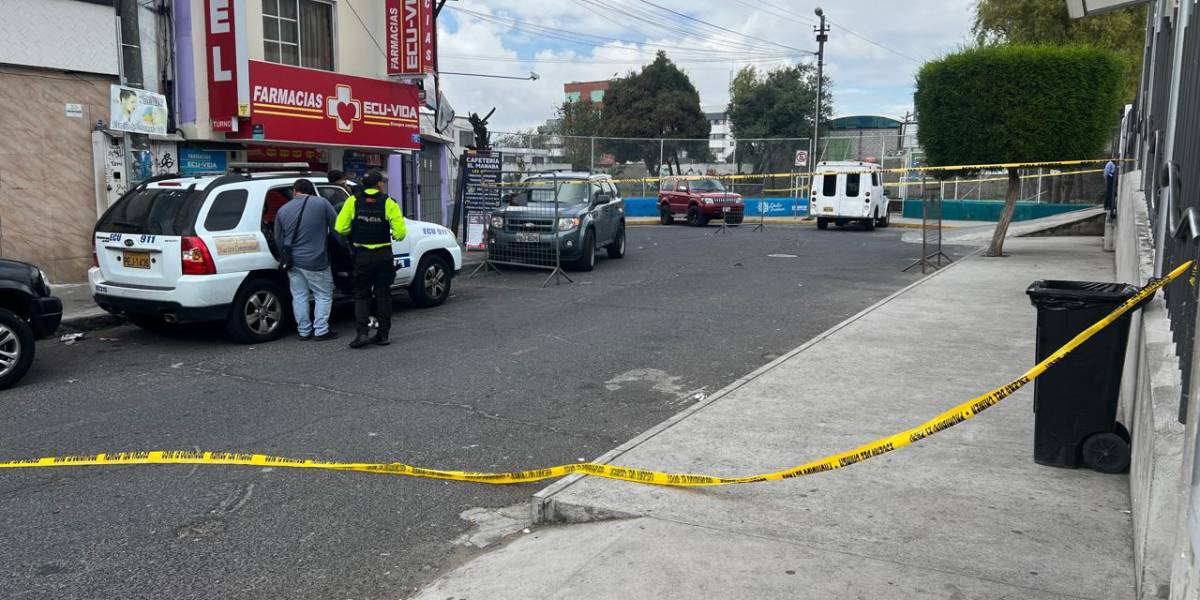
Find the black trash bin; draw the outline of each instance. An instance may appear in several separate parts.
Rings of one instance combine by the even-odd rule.
[[[1098,333],[1034,381],[1035,430],[1034,435],[1034,459],[1038,464],[1075,469],[1080,462],[1101,473],[1120,473],[1128,469],[1130,458],[1129,433],[1115,420],[1130,320],[1130,312]],[[1137,293],[1137,287],[1116,283],[1041,280],[1033,283],[1026,291],[1037,310],[1036,354],[1038,363]]]

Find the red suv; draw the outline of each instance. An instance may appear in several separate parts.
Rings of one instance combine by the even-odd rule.
[[[704,226],[712,219],[724,219],[727,224],[741,224],[744,216],[744,204],[740,194],[726,192],[720,181],[715,178],[678,178],[663,178],[659,194],[658,202],[661,224],[666,225],[672,224],[676,216],[684,216],[690,226]]]

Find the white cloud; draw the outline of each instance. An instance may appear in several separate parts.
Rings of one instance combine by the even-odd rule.
[[[668,55],[677,58],[696,86],[706,107],[724,105],[728,100],[728,84],[733,72],[754,58],[730,52],[731,46],[751,43],[732,34],[712,31],[712,35],[684,36],[673,30],[673,21],[692,31],[703,26],[676,18],[647,23],[589,5],[588,0],[465,0],[447,4],[458,25],[453,33],[442,26],[438,45],[442,70],[522,77],[535,70],[540,76],[538,82],[454,76],[443,77],[443,87],[460,114],[498,109],[491,122],[497,131],[534,127],[551,117],[562,100],[564,82],[611,78],[652,60],[656,47],[614,41],[598,48],[569,45],[549,35],[532,34],[476,18],[455,8],[613,39],[646,40],[655,45],[706,49],[734,62],[687,62],[683,51],[667,49]],[[882,0],[846,0],[824,3],[827,17],[834,26],[826,47],[826,68],[833,80],[835,110],[840,114],[865,113],[900,115],[911,107],[911,86],[920,63],[897,55],[839,28],[846,27],[909,57],[926,61],[968,40],[973,0],[913,0],[905,3]],[[816,49],[812,28],[814,1],[790,2],[787,7],[760,0],[652,0],[655,3],[758,40],[766,40],[794,48]],[[625,10],[656,11],[639,0],[605,0]],[[759,43],[783,54],[789,51]],[[759,60],[757,66],[768,67],[773,64]],[[531,56],[532,60],[518,61],[518,56]],[[787,19],[766,11],[790,15]]]

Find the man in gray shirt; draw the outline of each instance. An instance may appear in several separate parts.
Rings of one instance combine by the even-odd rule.
[[[290,250],[289,283],[300,340],[328,341],[337,338],[337,333],[328,329],[334,285],[330,265],[327,244],[337,216],[331,204],[324,198],[317,195],[314,184],[308,179],[299,179],[294,183],[292,199],[278,210],[274,226],[274,237],[278,248]],[[315,315],[310,316],[309,299],[314,299]]]

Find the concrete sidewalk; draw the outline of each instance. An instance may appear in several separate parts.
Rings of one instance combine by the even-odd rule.
[[[570,478],[539,492],[533,506],[538,521],[567,523],[538,528],[442,577],[418,597],[427,599],[564,598],[984,598],[1130,598],[1134,593],[1128,477],[1042,467],[1032,463],[1032,385],[981,416],[907,448],[842,470],[781,482],[708,489],[650,487],[593,478]],[[901,430],[1018,375],[1033,364],[1035,313],[1024,292],[1032,280],[1046,278],[1113,280],[1112,257],[1102,251],[1100,238],[1015,238],[1006,244],[1007,259],[968,258],[885,300],[599,460],[657,470],[736,475],[779,470]]]

